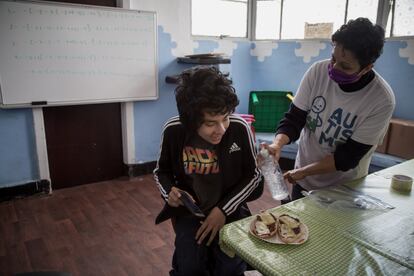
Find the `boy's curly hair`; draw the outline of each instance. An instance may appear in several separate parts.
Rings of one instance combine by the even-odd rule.
[[[358,60],[361,68],[363,68],[370,64],[375,62],[377,58],[381,55],[383,49],[385,32],[381,26],[372,24],[369,19],[360,17],[354,20],[349,20],[347,24],[342,25],[331,37],[332,41],[341,44],[346,49],[352,52]]]
[[[201,67],[201,66],[186,70],[180,75],[178,85],[175,90],[176,101],[181,123],[190,131],[197,131],[203,122],[204,116],[204,111],[215,115],[220,114],[233,113],[236,107],[239,103],[235,90],[231,85],[231,83],[216,67]]]

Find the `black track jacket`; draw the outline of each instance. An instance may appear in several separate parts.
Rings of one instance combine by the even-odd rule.
[[[232,221],[231,215],[241,204],[247,208],[246,202],[254,200],[260,197],[263,192],[263,178],[260,170],[257,168],[255,143],[249,125],[241,118],[236,115],[230,115],[230,124],[217,148],[217,155],[220,166],[220,174],[222,186],[222,197],[219,201],[216,206],[220,208],[226,216],[226,222]],[[175,216],[190,214],[183,206],[178,207],[170,207],[167,202],[169,193],[173,186],[188,192],[197,200],[193,190],[188,182],[189,178],[184,172],[183,159],[183,148],[190,135],[181,123],[178,116],[169,119],[165,124],[161,139],[161,143],[159,157],[154,173],[154,177],[162,197],[166,202],[163,209],[156,219],[156,224]]]

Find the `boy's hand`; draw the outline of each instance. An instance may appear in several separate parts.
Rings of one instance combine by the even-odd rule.
[[[172,207],[177,207],[181,205],[182,206],[183,204],[181,200],[180,201],[181,193],[186,193],[186,192],[175,187],[172,187],[168,198],[168,204]],[[192,196],[191,195],[187,193],[191,199],[195,202]]]
[[[201,227],[197,231],[195,239],[196,239],[198,244],[201,244],[206,237],[210,234],[210,237],[207,243],[208,247],[214,239],[216,235],[219,231],[224,225],[226,220],[226,218],[222,211],[217,207],[214,207],[211,211],[209,215],[207,217],[202,223]]]

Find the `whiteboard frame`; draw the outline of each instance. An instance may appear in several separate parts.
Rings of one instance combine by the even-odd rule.
[[[28,0],[29,1],[21,0],[0,0],[3,2],[13,2],[27,4],[37,4],[57,6],[62,7],[85,8],[98,9],[103,10],[127,12],[133,12],[154,14],[154,44],[155,48],[154,55],[154,60],[155,70],[154,74],[155,78],[155,96],[153,96],[142,98],[139,97],[135,98],[113,98],[109,99],[87,100],[70,101],[48,102],[45,104],[32,105],[32,103],[11,104],[4,104],[3,99],[3,93],[1,83],[1,75],[0,78],[0,108],[5,109],[33,107],[31,108],[54,106],[80,105],[106,103],[115,103],[156,100],[159,98],[159,87],[158,80],[159,82],[158,69],[158,36],[157,13],[154,11],[137,10],[133,9],[118,7],[111,7],[80,4],[59,2]]]

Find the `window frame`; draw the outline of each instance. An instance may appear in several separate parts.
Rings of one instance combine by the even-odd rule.
[[[256,39],[256,22],[257,0],[247,0],[247,28],[246,37],[238,37],[223,35],[218,36],[200,35],[193,35],[190,33],[192,39],[197,40],[221,40],[244,41],[256,41],[260,42],[273,41],[300,41],[304,40],[309,41],[330,41],[330,39],[307,39],[303,38],[291,39],[285,39],[281,38],[283,25],[282,14],[283,16],[283,4],[285,0],[281,0],[281,9],[279,17],[280,23],[279,38],[267,39]],[[383,27],[385,31],[386,40],[397,40],[414,38],[414,36],[393,36],[395,4],[398,0],[378,0],[377,18],[375,23]],[[345,0],[345,10],[343,23],[347,23],[349,0]],[[190,30],[192,30],[192,7],[193,1],[190,0]],[[390,32],[388,35],[386,27],[387,27],[388,16],[391,16],[390,24],[391,24]],[[231,1],[233,0],[226,0]]]
[[[242,41],[250,41],[252,36],[251,37],[251,32],[252,4],[253,0],[247,0],[247,13],[246,32],[246,37],[240,37],[224,35],[217,36],[205,35],[193,35],[192,32],[192,23],[193,25],[192,16],[192,8],[193,2],[194,1],[190,0],[190,7],[189,11],[190,15],[190,35],[193,40],[221,40]],[[228,1],[233,1],[231,0],[225,0]],[[237,2],[239,1],[235,1],[233,2]]]
[[[391,26],[390,27],[390,36],[385,38],[388,40],[397,40],[414,38],[414,35],[408,36],[410,35],[400,36],[396,36],[393,34],[394,28],[395,9],[396,3],[400,0],[379,0],[379,5],[383,2],[384,7],[381,9],[383,9],[381,14],[379,10],[378,8],[377,18],[377,24],[379,24],[386,30],[387,19],[387,13],[390,12],[391,19],[390,22]],[[382,20],[380,22],[378,19],[380,15]],[[386,31],[386,36],[387,36],[387,32]]]

